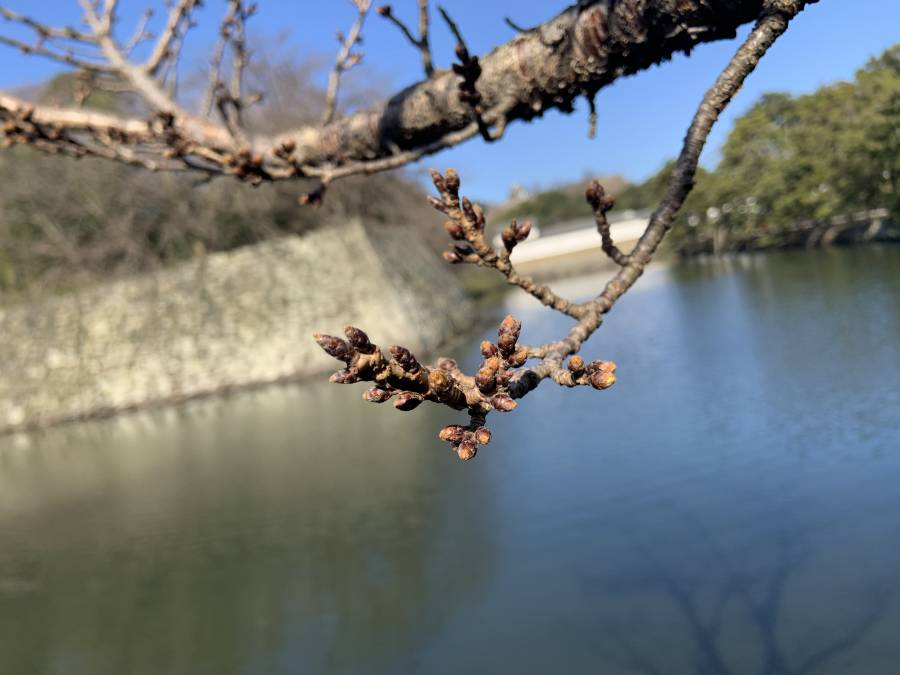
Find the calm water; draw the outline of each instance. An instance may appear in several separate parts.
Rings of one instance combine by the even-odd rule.
[[[410,413],[361,403],[359,388],[313,384],[61,429],[32,438],[0,438],[0,674],[457,673],[900,673],[900,247],[761,256],[731,263],[656,268],[616,308],[584,356],[618,361],[620,384],[606,392],[541,387],[510,416],[493,415],[494,442],[472,462],[461,464],[434,435],[455,414],[431,408]],[[532,344],[556,336],[568,321],[511,299]],[[597,283],[569,282],[571,293],[589,292]],[[474,355],[477,337],[459,353]]]

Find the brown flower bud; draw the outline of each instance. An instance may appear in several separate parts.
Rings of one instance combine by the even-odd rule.
[[[499,372],[496,378],[497,386],[499,387],[503,387],[507,386],[510,382],[513,376],[513,371],[509,370],[506,370]]]
[[[518,340],[521,328],[521,323],[515,319],[511,315],[507,315],[503,320],[498,331],[498,346],[502,354],[508,354],[514,351]]]
[[[382,403],[390,399],[393,394],[392,392],[374,386],[363,392],[362,399],[368,402]]]
[[[506,394],[495,394],[490,400],[493,407],[500,412],[509,412],[513,410],[517,407],[516,401]]]
[[[461,201],[461,207],[466,219],[474,224],[477,220],[471,201],[467,197],[463,197]]]
[[[421,366],[414,355],[406,348],[401,346],[391,346],[389,350],[392,356],[404,371],[413,373],[419,370]]]
[[[483,210],[481,206],[477,203],[472,205],[472,210],[475,215],[474,222],[475,227],[479,230],[483,230],[485,225],[485,218]]]
[[[461,240],[465,239],[465,233],[463,227],[453,220],[448,220],[443,224],[450,237],[456,240]]]
[[[475,377],[475,383],[479,390],[483,392],[488,392],[493,390],[496,385],[496,371],[486,367],[481,367]]]
[[[443,370],[448,371],[452,371],[457,370],[458,366],[457,362],[453,359],[446,357],[439,357],[436,363],[437,367]]]
[[[366,333],[360,329],[353,326],[347,325],[344,330],[346,336],[350,344],[359,352],[368,354],[373,352],[375,348],[373,344],[370,341]]]
[[[607,389],[615,384],[616,380],[614,373],[607,371],[597,370],[591,374],[589,380],[591,385],[595,388],[599,390]]]
[[[420,395],[413,392],[400,392],[394,402],[394,407],[402,411],[410,411],[416,408],[423,402],[424,398]]]
[[[360,381],[356,374],[351,371],[346,369],[342,369],[332,374],[329,379],[330,383],[350,384]]]
[[[443,177],[440,172],[434,169],[429,169],[429,173],[431,177],[433,183],[438,191],[442,193],[446,190],[446,185]]]
[[[498,351],[497,346],[489,341],[481,341],[480,349],[482,356],[486,359],[497,355]]]
[[[448,191],[452,193],[456,193],[460,186],[460,179],[458,174],[453,168],[448,168],[445,173],[445,184]]]
[[[436,198],[432,196],[429,196],[428,199],[429,204],[435,209],[444,214],[448,214],[449,208],[445,205],[441,199]]]
[[[517,243],[516,230],[511,226],[505,226],[501,232],[501,239],[505,248],[509,253],[513,250]]]
[[[447,262],[451,264],[458,264],[463,262],[462,257],[456,252],[452,250],[447,250],[442,253],[442,258]]]
[[[473,458],[477,453],[477,447],[475,441],[471,439],[466,439],[460,443],[456,450],[459,457],[462,461],[467,461]]]
[[[428,379],[430,388],[437,394],[442,394],[446,392],[452,387],[453,381],[446,371],[442,369],[434,369],[429,372]]]
[[[616,370],[616,363],[609,361],[595,360],[586,365],[586,369],[588,373],[601,372],[609,372],[614,373]]]
[[[579,355],[574,355],[570,357],[567,365],[569,370],[573,375],[578,375],[584,371],[585,365],[583,360]]]
[[[517,241],[521,242],[527,239],[530,234],[532,227],[531,222],[525,222],[517,225],[515,229],[515,234]]]
[[[485,427],[480,427],[475,430],[474,434],[474,438],[476,442],[480,445],[486,445],[490,443],[491,438],[491,434],[490,430]]]
[[[508,356],[506,360],[509,365],[513,367],[520,367],[527,361],[528,355],[528,350],[524,347],[520,347]]]
[[[585,194],[586,199],[593,209],[605,213],[613,208],[615,202],[614,198],[606,193],[604,187],[596,180],[590,183],[587,188]]]
[[[342,339],[333,336],[315,333],[313,336],[318,345],[327,353],[334,358],[348,362],[352,355],[352,351],[350,345]]]
[[[465,427],[458,425],[450,425],[443,428],[439,433],[439,437],[441,440],[456,444],[460,443],[463,439],[465,434]]]
[[[391,7],[388,5],[381,5],[376,8],[376,12],[383,17],[387,17],[391,16]]]

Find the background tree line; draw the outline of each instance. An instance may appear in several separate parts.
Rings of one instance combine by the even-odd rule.
[[[900,43],[862,67],[852,81],[825,86],[810,95],[798,96],[780,93],[767,94],[737,120],[722,149],[720,161],[713,171],[697,169],[696,183],[667,242],[682,254],[712,250],[714,239],[719,251],[784,245],[792,241],[793,226],[802,221],[822,220],[878,208],[888,209],[891,223],[900,225]],[[495,218],[498,223],[510,218],[535,218],[544,225],[590,215],[581,190],[561,188],[543,192],[500,211]],[[610,184],[618,210],[652,208],[663,196],[674,162],[669,161],[650,179],[633,185]]]

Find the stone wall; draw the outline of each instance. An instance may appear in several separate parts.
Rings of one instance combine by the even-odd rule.
[[[212,254],[153,275],[120,281],[33,304],[0,309],[0,431],[11,431],[274,382],[335,370],[338,363],[326,356],[310,338],[313,331],[338,333],[347,322],[365,328],[374,340],[385,345],[400,343],[419,350],[433,349],[458,331],[468,303],[453,277],[436,256],[401,228],[370,229],[355,221],[345,226],[320,229],[302,237],[289,237],[225,253]]]

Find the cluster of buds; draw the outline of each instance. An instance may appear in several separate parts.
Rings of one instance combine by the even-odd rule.
[[[227,155],[225,162],[229,172],[239,179],[247,182],[256,187],[265,180],[271,180],[271,176],[264,167],[264,162],[263,158],[260,154],[252,152],[249,148],[243,147],[234,155]]]
[[[476,83],[482,72],[478,56],[471,55],[466,46],[459,35],[455,49],[455,53],[460,62],[451,65],[454,73],[462,78],[458,84],[460,100],[471,107],[476,114],[481,114],[481,95],[476,88]]]
[[[477,453],[477,448],[488,444],[491,439],[491,431],[480,424],[484,418],[474,418],[470,426],[454,425],[448,425],[439,432],[439,439],[450,443],[460,459],[466,461],[473,458]]]
[[[345,367],[332,374],[330,382],[348,384],[364,381],[373,383],[361,396],[368,402],[383,403],[393,399],[394,407],[402,411],[412,411],[426,400],[469,412],[470,422],[467,426],[455,424],[444,427],[439,434],[440,439],[449,443],[460,459],[467,460],[475,457],[479,446],[488,445],[492,435],[485,425],[486,415],[493,411],[509,412],[518,407],[514,396],[521,396],[522,370],[518,370],[525,364],[530,355],[529,349],[519,344],[522,323],[510,315],[505,317],[499,326],[496,342],[485,340],[481,344],[482,361],[474,376],[465,375],[453,359],[439,358],[434,366],[424,366],[408,348],[394,345],[387,350],[388,356],[361,330],[352,326],[346,326],[343,338],[315,333],[314,339],[327,354],[344,363]],[[564,377],[554,379],[567,386],[588,385],[600,390],[609,388],[616,382],[614,362],[597,360],[586,364],[579,355],[569,357]]]
[[[431,178],[441,198],[429,197],[431,206],[448,217],[444,225],[447,232],[455,242],[443,255],[444,260],[452,264],[465,262],[488,266],[495,266],[498,259],[496,251],[489,245],[485,236],[485,228],[486,220],[484,212],[480,205],[459,194],[460,181],[458,173],[452,169],[448,169],[444,175],[435,170],[431,170]]]
[[[501,233],[501,238],[507,252],[511,253],[515,246],[519,243],[527,239],[531,232],[531,222],[518,223],[515,219],[510,224],[503,229]]]
[[[567,367],[572,376],[572,383],[589,385],[599,390],[604,390],[614,385],[616,381],[616,364],[611,361],[594,360],[586,364],[580,356],[574,355],[568,359]]]

